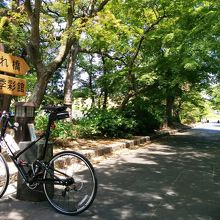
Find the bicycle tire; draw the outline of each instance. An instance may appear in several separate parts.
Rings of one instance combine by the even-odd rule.
[[[9,182],[9,169],[6,161],[3,155],[0,152],[0,199],[3,196],[8,186]]]
[[[63,214],[70,215],[76,215],[81,213],[88,209],[93,202],[95,198],[97,191],[97,180],[96,175],[94,169],[92,165],[87,158],[80,154],[76,152],[72,151],[63,151],[53,156],[49,162],[48,169],[45,170],[43,178],[44,180],[48,179],[59,179],[66,180],[72,176],[75,182],[68,186],[64,184],[63,185],[55,184],[51,181],[43,184],[44,191],[47,198],[50,204],[59,212]],[[68,177],[64,176],[68,174]]]

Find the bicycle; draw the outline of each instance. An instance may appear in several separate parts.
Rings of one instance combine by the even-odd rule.
[[[30,189],[33,189],[43,183],[43,190],[49,203],[60,213],[68,215],[76,215],[81,213],[90,207],[94,200],[97,192],[97,180],[94,168],[88,159],[81,154],[73,151],[63,151],[56,154],[48,161],[50,162],[45,161],[45,157],[51,130],[54,124],[54,121],[64,119],[70,116],[69,115],[65,106],[48,106],[44,108],[45,112],[49,114],[48,119],[47,127],[43,134],[29,144],[22,150],[14,152],[9,142],[7,144],[6,131],[7,128],[16,129],[16,124],[10,124],[10,114],[5,112],[2,113],[1,117],[2,125],[0,137],[0,150],[2,147],[6,147],[9,156],[15,165],[23,180]],[[36,143],[44,137],[45,141],[42,155],[33,162],[31,163],[18,159],[21,155],[36,144]],[[9,169],[6,160],[0,151],[0,198],[4,195],[9,183]]]

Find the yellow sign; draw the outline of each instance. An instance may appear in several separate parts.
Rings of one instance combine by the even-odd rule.
[[[12,77],[0,74],[0,94],[5,94],[17,96],[25,96],[26,94],[26,81],[25,79],[15,78],[17,77]]]
[[[9,54],[2,52],[0,52],[0,71],[13,74],[20,74],[20,75],[24,74],[30,69],[25,60],[19,57],[13,56]]]

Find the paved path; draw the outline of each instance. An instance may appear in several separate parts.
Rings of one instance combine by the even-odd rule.
[[[57,213],[49,206],[47,202],[39,203],[21,202],[11,197],[5,196],[0,202],[0,220],[55,219],[73,219],[116,220],[202,220],[220,220],[220,124],[206,124],[184,133],[179,133],[173,136],[160,139],[149,145],[142,145],[140,149],[121,150],[114,155],[95,166],[99,181],[99,188],[97,197],[93,205],[89,210],[77,217],[64,216]]]

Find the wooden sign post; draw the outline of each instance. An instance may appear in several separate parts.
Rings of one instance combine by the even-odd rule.
[[[26,80],[22,79],[19,79],[11,76],[10,78],[6,75],[7,73],[12,74],[14,75],[19,74],[19,75],[24,74],[29,70],[29,66],[26,63],[22,58],[13,56],[4,52],[4,46],[0,41],[0,111],[7,110],[9,110],[10,105],[11,101],[12,95],[17,96],[25,96],[26,94]]]
[[[7,73],[21,75],[25,74],[29,69],[29,67],[26,63],[25,60],[19,57],[13,56],[9,54],[0,51],[0,71]],[[26,80],[1,74],[0,75],[0,94],[10,95],[17,96],[25,96],[26,94]]]
[[[25,79],[15,78],[17,77],[12,77],[5,75],[0,74],[0,94],[4,94],[16,96],[25,96],[26,94],[26,81]]]
[[[0,52],[0,71],[13,74],[17,74],[22,75],[26,73],[29,69],[29,67],[26,63],[25,60],[19,57],[13,56],[9,54],[2,52]]]

